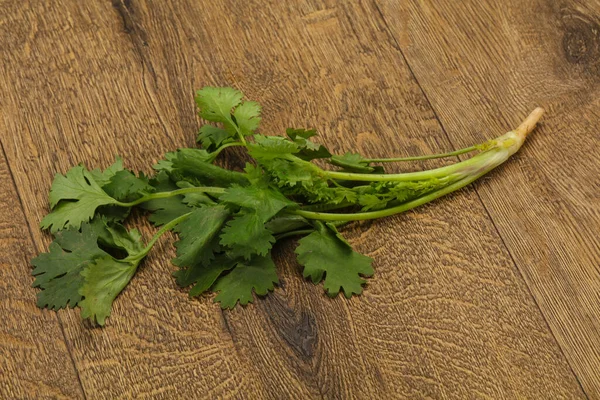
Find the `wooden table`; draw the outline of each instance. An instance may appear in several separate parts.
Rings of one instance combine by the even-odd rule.
[[[262,1],[4,1],[0,1],[0,312],[0,398],[351,398],[374,399],[401,398],[600,398],[600,3],[596,0]],[[373,156],[424,154],[466,147],[508,131],[539,104],[548,110],[543,123],[514,159],[471,187],[412,212],[351,228],[347,233],[357,249],[375,258],[376,274],[361,297],[328,299],[321,288],[302,279],[289,242],[276,250],[282,284],[274,293],[252,305],[224,312],[207,297],[191,300],[171,279],[172,240],[164,239],[117,301],[105,329],[96,328],[80,319],[78,310],[42,311],[36,308],[29,260],[52,240],[37,227],[48,210],[47,194],[54,174],[82,161],[90,168],[107,167],[118,153],[129,168],[145,170],[165,152],[193,144],[199,124],[193,100],[194,90],[206,85],[231,85],[264,105],[262,133],[281,133],[287,126],[319,128],[323,141],[339,152],[355,149]],[[416,169],[441,165],[442,161],[412,165]]]

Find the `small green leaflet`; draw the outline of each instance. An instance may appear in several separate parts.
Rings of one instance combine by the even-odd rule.
[[[242,102],[243,95],[240,91],[230,88],[205,87],[197,92],[195,99],[200,112],[201,117],[209,121],[227,123],[231,122],[231,112],[233,108],[238,106]]]
[[[300,147],[300,151],[296,156],[302,159],[308,161],[315,159],[329,158],[333,155],[322,145],[312,142],[309,138],[316,136],[317,132],[313,129],[310,130],[287,128],[286,133],[290,139]]]
[[[272,260],[270,254],[263,257],[257,256],[246,262],[241,262],[231,271],[217,280],[213,287],[214,292],[219,292],[214,301],[220,302],[222,308],[234,308],[238,302],[243,306],[253,301],[252,291],[258,295],[263,296],[274,289],[274,285],[279,283],[275,265]]]
[[[254,135],[255,143],[248,143],[248,151],[250,155],[258,161],[269,160],[279,158],[285,158],[288,156],[299,152],[299,147],[297,144],[282,137],[258,135]]]
[[[254,210],[255,212],[264,223],[284,208],[289,207],[296,208],[297,204],[291,201],[278,191],[268,187],[254,186],[243,187],[239,186],[232,186],[225,191],[225,193],[220,196],[220,200],[244,208]]]
[[[299,245],[295,251],[298,256],[298,262],[305,267],[303,273],[305,278],[310,277],[314,284],[324,279],[324,286],[329,296],[334,297],[342,290],[348,299],[354,294],[362,293],[362,286],[366,281],[361,276],[370,277],[374,272],[372,266],[372,259],[353,251],[346,241],[339,234],[333,225],[318,223],[318,230],[299,240]]]
[[[247,187],[233,186],[220,196],[220,201],[241,207],[240,213],[227,223],[221,236],[221,244],[227,246],[231,249],[229,253],[231,257],[242,257],[249,259],[253,254],[266,255],[272,246],[275,239],[272,234],[265,226],[266,222],[280,211],[287,207],[296,207],[296,203],[289,200],[279,192],[265,186],[251,186]]]
[[[119,203],[118,201],[109,196],[96,182],[90,172],[86,170],[83,166],[79,165],[72,168],[67,172],[65,176],[58,174],[56,175],[51,188],[49,199],[52,212],[45,217],[41,223],[42,229],[50,229],[53,233],[66,228],[79,228],[83,222],[87,222],[93,217],[96,210],[100,206]]]
[[[175,243],[177,250],[177,258],[173,259],[173,263],[183,269],[198,263],[203,264],[208,264],[214,257],[213,253],[215,249],[213,240],[221,229],[225,221],[229,215],[229,212],[225,206],[221,205],[203,206],[192,211],[191,215],[174,229],[179,234],[180,240]],[[179,275],[186,273],[183,271],[179,271]]]
[[[260,114],[261,110],[261,106],[257,103],[252,101],[247,101],[238,106],[235,110],[233,116],[241,134],[245,136],[252,135],[259,125],[261,120]]]
[[[108,184],[113,176],[118,172],[124,170],[122,157],[117,156],[116,160],[113,164],[103,171],[97,168],[91,171],[90,172],[94,180],[98,185],[102,187]]]
[[[102,189],[111,197],[120,201],[131,201],[136,199],[155,190],[149,183],[147,178],[142,174],[138,178],[130,171],[126,170],[122,170],[117,172],[110,178],[110,182],[103,186]]]
[[[249,259],[255,254],[262,255],[266,255],[270,250],[275,240],[270,230],[266,229],[262,218],[254,212],[246,212],[238,215],[228,222],[226,227],[222,231],[220,244],[230,247],[229,255],[233,258],[242,257]]]
[[[81,273],[84,281],[79,293],[84,297],[79,304],[82,318],[88,318],[96,322],[100,325],[104,325],[106,318],[110,315],[113,302],[118,295],[127,285],[135,273],[139,262],[125,262],[116,260],[109,256],[94,259]]]
[[[230,132],[224,129],[220,128],[207,124],[202,126],[200,130],[198,135],[197,142],[201,143],[204,149],[212,151],[219,147],[223,143],[228,139],[232,138],[235,134],[235,132]]]
[[[219,276],[224,272],[229,270],[235,266],[240,260],[231,258],[225,254],[220,254],[207,265],[198,263],[193,265],[186,271],[177,271],[174,275],[176,276],[179,286],[184,287],[194,284],[189,293],[190,297],[198,296],[199,295],[210,289]]]
[[[159,172],[158,173],[164,172],[169,173],[173,171],[173,161],[177,156],[177,152],[168,152],[164,154],[164,159],[159,161],[151,167],[155,170]]]
[[[242,102],[243,95],[240,91],[230,88],[222,88],[206,87],[196,93],[196,102],[200,111],[201,117],[209,121],[223,123],[226,132],[232,135],[237,132],[241,135],[245,136],[253,134],[258,127],[261,119],[260,116],[261,106],[257,103],[252,101]],[[205,128],[204,132],[201,131],[199,138],[203,145],[208,144],[207,148],[213,146],[213,147],[227,138],[223,132],[219,132],[211,128]]]

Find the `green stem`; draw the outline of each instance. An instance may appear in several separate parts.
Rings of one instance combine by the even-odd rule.
[[[450,152],[438,154],[418,156],[414,156],[397,158],[381,158],[367,159],[364,161],[371,163],[399,162],[410,161],[428,160],[433,159],[443,158],[455,156],[463,154],[477,150],[480,148],[480,145],[475,145],[466,148]]]
[[[296,230],[287,232],[276,236],[276,240],[278,240],[289,237],[293,236],[304,235],[309,234],[315,231],[314,229],[303,229],[299,230]]]
[[[191,212],[182,215],[172,220],[166,224],[161,227],[151,239],[148,243],[146,247],[139,253],[133,256],[124,259],[130,262],[134,262],[139,261],[145,257],[150,251],[159,238],[165,233],[186,219],[191,215]]]
[[[388,182],[411,181],[426,180],[445,177],[456,173],[461,174],[483,161],[489,156],[487,151],[478,154],[471,158],[461,162],[446,166],[430,170],[414,172],[394,174],[366,174],[320,170],[320,174],[324,177],[331,179],[359,181],[365,181],[374,182],[381,181]]]
[[[325,211],[337,209],[344,208],[354,205],[353,203],[347,202],[342,202],[338,204],[324,204],[320,203],[316,204],[311,204],[303,206],[302,205],[302,210],[311,211]]]
[[[227,119],[230,124],[234,127],[240,139],[241,143],[245,146],[247,143],[244,136],[240,130],[237,124],[238,123],[235,123],[231,117],[228,117]]]
[[[167,192],[162,192],[152,193],[144,196],[134,201],[130,202],[116,202],[115,204],[122,207],[131,207],[151,200],[167,198],[179,195],[190,193],[208,193],[221,194],[225,192],[225,188],[209,187],[192,187],[188,188],[184,188],[171,191]]]
[[[237,146],[246,147],[246,144],[241,142],[232,142],[224,144],[217,149],[213,152],[212,151],[211,155],[214,154],[214,157],[218,156],[222,150],[226,149],[225,148]]]

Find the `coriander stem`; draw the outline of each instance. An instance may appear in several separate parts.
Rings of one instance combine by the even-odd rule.
[[[433,159],[450,157],[455,156],[474,151],[479,149],[479,145],[475,145],[466,148],[450,152],[438,154],[418,156],[403,157],[395,158],[383,158],[365,159],[366,162],[371,163],[398,162],[411,161],[428,160]]]
[[[276,236],[276,240],[278,240],[289,237],[294,236],[309,234],[315,231],[315,229],[300,229],[302,230],[297,230],[286,232]]]
[[[380,181],[389,182],[410,181],[425,180],[444,177],[456,173],[461,173],[477,163],[481,162],[482,158],[486,158],[486,152],[482,152],[467,160],[458,163],[430,170],[414,172],[394,174],[368,174],[321,170],[321,175],[327,178],[332,179],[358,181],[364,181],[375,182]]]
[[[144,196],[134,201],[130,202],[116,202],[115,204],[122,207],[131,207],[151,200],[167,198],[179,195],[190,193],[211,193],[220,194],[225,192],[225,188],[209,187],[192,187],[188,188],[184,188],[171,191],[167,192],[162,192],[152,193]]]
[[[178,217],[172,220],[160,228],[151,239],[143,250],[139,253],[132,257],[128,257],[124,260],[133,261],[138,261],[144,258],[150,251],[159,238],[166,232],[170,230],[177,225],[182,222],[190,216],[192,212],[189,212]]]
[[[221,145],[218,149],[217,149],[213,152],[210,154],[214,154],[215,157],[219,155],[221,151],[225,149],[225,148],[237,146],[246,147],[246,144],[241,142],[232,142]]]
[[[234,127],[240,139],[240,140],[244,146],[248,143],[246,141],[244,137],[244,136],[240,130],[239,127],[236,122],[235,123],[231,117],[228,117],[227,119],[230,124]]]

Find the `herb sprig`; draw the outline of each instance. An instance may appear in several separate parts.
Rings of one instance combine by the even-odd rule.
[[[38,306],[53,309],[80,306],[82,316],[103,325],[110,314],[113,301],[128,284],[142,261],[162,234],[173,230],[178,236],[173,264],[179,268],[174,274],[176,282],[194,297],[211,290],[224,309],[253,302],[253,293],[263,297],[278,284],[277,268],[271,258],[272,246],[285,238],[298,235],[297,260],[304,268],[302,274],[316,284],[322,282],[327,294],[333,298],[340,292],[349,297],[362,293],[365,278],[373,275],[372,259],[356,252],[338,231],[339,227],[351,221],[381,218],[406,211],[464,187],[504,162],[519,149],[544,112],[538,108],[516,129],[482,144],[443,154],[400,158],[368,158],[356,153],[332,154],[324,145],[314,142],[316,130],[288,129],[285,136],[266,136],[258,133],[261,108],[257,102],[244,101],[242,92],[231,88],[206,87],[196,93],[196,101],[201,117],[210,123],[202,126],[197,139],[203,148],[182,148],[168,154],[154,166],[155,174],[149,177],[125,169],[120,158],[104,171],[87,169],[82,165],[75,166],[64,175],[56,174],[49,197],[51,211],[41,222],[42,229],[48,229],[55,237],[47,252],[33,259],[34,286],[42,289],[38,294]],[[455,156],[476,151],[473,157],[444,167],[418,172],[387,174],[381,164]],[[160,228],[145,246],[138,230],[127,230],[123,224],[134,207],[149,211],[150,221]],[[213,163],[227,147],[244,147],[250,159],[243,171],[227,170]],[[321,168],[313,160],[325,161],[332,168]]]

